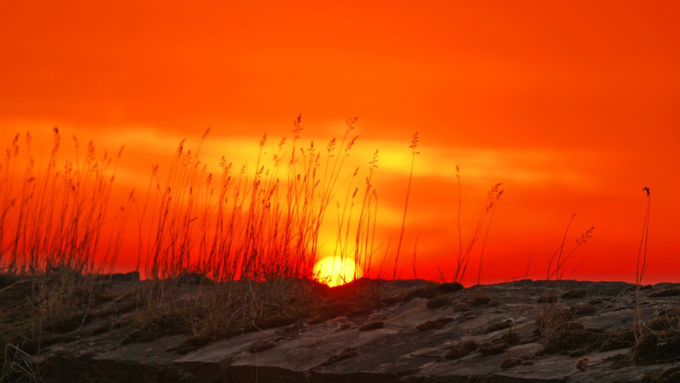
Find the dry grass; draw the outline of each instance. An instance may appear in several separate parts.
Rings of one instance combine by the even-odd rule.
[[[12,324],[0,334],[7,342],[0,381],[22,374],[27,380],[40,382],[40,374],[25,356],[62,339],[64,334],[78,329],[113,303],[124,301],[133,311],[120,325],[134,329],[128,342],[142,341],[170,334],[188,333],[192,336],[181,346],[185,352],[215,340],[255,330],[372,311],[386,295],[383,291],[356,283],[352,293],[329,293],[328,288],[316,282],[313,267],[319,256],[319,238],[329,207],[337,209],[335,257],[353,260],[363,275],[381,277],[390,254],[388,242],[380,268],[374,273],[375,241],[378,213],[378,194],[373,185],[374,170],[378,168],[379,152],[375,151],[369,165],[364,186],[356,186],[359,169],[347,169],[346,161],[357,139],[354,133],[357,118],[349,119],[341,140],[331,139],[324,150],[300,144],[302,128],[300,116],[293,123],[293,140],[281,139],[272,158],[266,158],[266,134],[260,142],[255,166],[235,171],[232,163],[222,157],[219,174],[211,174],[201,158],[201,147],[209,132],[205,132],[197,148],[189,151],[182,140],[165,175],[157,165],[152,166],[151,177],[143,203],[130,194],[126,205],[112,210],[110,197],[122,148],[115,156],[97,156],[94,144],[89,143],[81,159],[79,141],[74,138],[77,160],[58,163],[61,134],[54,128],[54,144],[46,166],[36,165],[31,152],[31,135],[27,134],[22,145],[18,135],[12,142],[0,167],[0,273],[11,279],[0,287],[0,296],[4,301],[0,322]],[[462,201],[460,175],[456,167],[459,193],[458,219],[459,249],[451,280],[460,283],[467,276],[476,243],[482,241],[475,283],[480,284],[487,269],[483,256],[498,202],[503,194],[500,182],[490,189],[470,241],[464,249],[460,221]],[[107,296],[108,281],[100,275],[111,273],[118,257],[130,212],[136,212],[139,267],[144,262],[148,280],[132,291],[116,296]],[[563,308],[560,293],[538,305],[537,324],[547,346],[558,330],[570,321],[570,313]],[[564,248],[574,216],[570,220],[560,247],[549,257],[546,278],[559,292],[569,259],[592,235],[593,227],[577,238],[575,247],[568,252]],[[644,335],[639,311],[641,283],[647,268],[647,244],[650,204],[649,199],[637,265],[634,329],[637,342]],[[419,137],[417,133],[412,138],[412,159],[400,234],[391,279],[397,279]],[[672,311],[667,322],[678,330],[678,313]],[[416,242],[413,255],[413,273],[416,278]]]
[[[54,334],[69,331],[83,324],[87,314],[95,303],[100,282],[95,275],[112,272],[118,256],[129,211],[129,205],[112,210],[110,200],[117,167],[123,148],[114,156],[105,153],[98,155],[94,144],[89,141],[83,154],[79,140],[73,136],[75,159],[60,162],[58,158],[62,139],[58,129],[54,127],[52,149],[45,165],[36,161],[32,150],[32,135],[15,136],[0,163],[0,273],[7,283],[0,284],[3,318],[2,338],[7,344],[4,357],[3,377],[7,379],[23,371],[28,381],[39,381],[38,375],[22,359],[25,352],[34,352],[54,340]]]
[[[313,142],[306,148],[300,148],[301,119],[294,120],[293,139],[290,149],[286,151],[286,139],[281,140],[271,161],[266,161],[264,153],[267,137],[262,138],[254,170],[245,166],[236,174],[232,174],[232,164],[223,157],[220,163],[222,175],[207,174],[207,167],[200,159],[200,146],[194,151],[186,150],[181,142],[164,182],[160,178],[157,167],[153,167],[152,184],[142,212],[140,236],[140,254],[145,255],[147,277],[154,279],[172,278],[186,272],[196,272],[217,281],[248,279],[261,281],[278,278],[311,278],[318,256],[319,234],[330,205],[342,188],[346,188],[345,204],[339,218],[335,256],[350,257],[366,272],[370,269],[377,205],[377,195],[371,185],[373,170],[377,165],[378,155],[376,151],[370,168],[357,222],[351,222],[359,189],[352,186],[359,170],[347,174],[343,168],[357,137],[353,135],[355,119],[348,120],[346,131],[338,146],[336,139],[330,141],[324,153],[317,150]]]
[[[144,307],[129,318],[128,323],[132,328],[140,330],[140,335],[146,336],[149,340],[172,334],[190,334],[189,340],[180,346],[185,352],[213,341],[248,332],[292,324],[311,317],[320,303],[319,290],[324,287],[317,283],[300,279],[284,279],[261,281],[244,280],[219,283],[211,282],[194,274],[186,274],[177,278],[149,284],[142,294]]]
[[[94,144],[88,143],[83,159],[80,155],[80,142],[74,137],[76,160],[58,164],[57,157],[60,148],[61,138],[58,129],[54,127],[54,143],[46,168],[36,164],[31,152],[31,135],[26,133],[24,149],[20,149],[20,138],[18,134],[6,152],[5,160],[0,164],[0,268],[10,275],[31,275],[56,273],[64,269],[79,273],[93,273],[110,272],[116,261],[122,240],[123,229],[129,213],[123,206],[111,215],[109,201],[117,164],[123,149],[113,158],[105,152],[98,160]]]
[[[0,287],[6,313],[2,337],[19,350],[32,353],[60,339],[64,334],[78,329],[119,301],[137,312],[119,325],[130,327],[147,337],[190,330],[193,339],[203,341],[310,317],[310,306],[330,315],[339,311],[314,294],[313,267],[317,260],[320,231],[332,202],[345,195],[344,205],[337,201],[338,217],[334,257],[353,259],[362,275],[370,275],[374,260],[378,205],[378,195],[372,183],[380,154],[374,153],[362,191],[354,185],[360,169],[347,170],[346,162],[358,137],[354,134],[357,118],[349,119],[341,140],[332,139],[322,151],[311,144],[301,148],[301,117],[293,121],[293,140],[282,139],[271,159],[265,156],[266,135],[262,138],[254,169],[245,166],[235,173],[232,164],[222,157],[219,174],[211,174],[201,158],[201,147],[209,132],[205,132],[197,148],[189,151],[181,141],[167,173],[154,164],[147,192],[139,202],[131,192],[126,206],[112,210],[110,198],[122,149],[114,156],[98,155],[91,141],[82,155],[79,141],[74,137],[75,161],[58,159],[62,138],[58,129],[54,128],[54,143],[46,165],[36,163],[31,152],[31,135],[27,134],[23,143],[17,134],[0,165],[0,273],[12,281]],[[111,273],[116,262],[130,212],[135,216],[138,241],[138,266],[144,264],[149,281],[123,295],[107,297],[106,280],[100,275]],[[347,301],[348,310],[367,310]],[[198,278],[198,284],[186,279]]]
[[[462,283],[468,271],[468,267],[472,256],[475,244],[481,239],[480,236],[484,233],[481,252],[479,258],[479,264],[475,284],[480,285],[485,273],[484,268],[484,250],[497,205],[504,192],[501,188],[502,182],[493,186],[488,193],[471,239],[464,251],[463,250],[462,237],[460,225],[460,212],[462,201],[460,194],[460,179],[459,168],[456,167],[459,190],[458,230],[459,232],[459,253],[456,260],[453,277],[453,282]],[[445,281],[442,271],[442,281]]]
[[[649,229],[649,224],[651,201],[650,191],[648,187],[644,187],[642,191],[646,192],[647,200],[647,207],[643,227],[642,234],[637,261],[635,287],[635,302],[633,324],[633,330],[636,342],[638,344],[643,334],[643,325],[640,312],[640,292],[642,281],[648,266],[647,253],[647,249]]]
[[[59,163],[58,155],[62,139],[58,129],[54,128],[54,144],[46,167],[36,166],[31,153],[31,135],[27,134],[21,151],[19,135],[14,139],[0,168],[0,269],[8,274],[29,276],[68,273],[93,274],[110,273],[116,263],[130,212],[135,215],[138,240],[138,267],[144,263],[147,278],[158,280],[173,278],[185,273],[197,273],[217,281],[248,279],[259,281],[280,278],[314,278],[313,267],[318,259],[320,231],[332,202],[344,194],[344,203],[336,202],[338,220],[334,257],[352,259],[363,276],[381,277],[390,254],[388,242],[378,273],[372,271],[377,250],[375,243],[378,213],[378,194],[372,184],[379,154],[375,152],[362,190],[354,185],[360,169],[346,171],[346,161],[357,138],[354,134],[356,118],[347,120],[347,128],[341,140],[332,139],[323,151],[318,150],[313,142],[307,147],[300,147],[301,121],[299,116],[293,123],[293,138],[287,146],[285,137],[271,158],[265,158],[266,134],[262,138],[254,168],[244,166],[236,173],[232,163],[222,157],[219,174],[210,173],[201,158],[201,147],[209,132],[205,132],[197,148],[189,151],[181,141],[166,174],[154,164],[146,194],[139,202],[132,191],[126,205],[113,210],[109,200],[122,147],[115,158],[106,154],[97,159],[94,143],[89,142],[83,159],[79,156],[80,142],[74,138],[76,160]],[[475,243],[483,239],[477,282],[483,278],[485,245],[498,200],[503,192],[497,184],[490,192],[472,238],[465,252],[459,252],[453,280],[462,281],[466,274]],[[415,159],[419,138],[416,132],[411,141],[412,160],[401,229],[397,246],[392,277],[396,279],[404,236]],[[413,272],[416,277],[416,249],[414,245]]]
[[[397,250],[395,258],[395,263],[393,273],[393,280],[396,280],[398,261],[399,257],[406,225],[406,219],[411,188],[413,175],[413,170],[415,162],[415,156],[420,153],[417,150],[419,140],[418,136],[418,132],[415,132],[412,138],[412,144],[410,147],[412,150],[412,158],[410,171],[409,176],[409,181],[407,190],[402,223]],[[416,273],[415,268],[415,258],[414,261],[414,278]],[[415,249],[414,252],[415,255]]]
[[[565,307],[561,302],[565,287],[561,285],[566,269],[566,262],[571,259],[576,250],[588,241],[592,236],[594,226],[587,230],[576,239],[576,243],[572,250],[565,254],[565,246],[571,225],[576,215],[574,212],[569,221],[562,242],[558,248],[553,254],[549,256],[546,277],[546,282],[552,282],[552,288],[547,288],[537,302],[539,306],[536,316],[536,322],[543,342],[547,347],[557,334],[560,328],[564,327],[573,318],[573,314],[569,308]],[[583,261],[573,269],[572,274],[583,263]]]
[[[8,381],[16,381],[20,379],[27,382],[34,383],[39,383],[43,382],[39,369],[33,360],[30,355],[15,346],[10,344],[5,345],[2,372],[0,376],[0,382]]]

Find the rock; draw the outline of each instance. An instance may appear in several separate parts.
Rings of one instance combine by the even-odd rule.
[[[475,307],[484,305],[489,304],[492,300],[489,296],[483,295],[478,295],[476,294],[471,296],[468,300],[470,306]]]
[[[416,328],[421,331],[425,331],[433,329],[441,329],[445,327],[446,325],[454,320],[454,318],[450,317],[446,316],[448,317],[443,317],[436,320],[431,320],[423,323],[417,326]]]
[[[483,333],[486,334],[493,332],[498,331],[509,328],[513,325],[511,321],[499,321],[501,322],[496,322],[489,325],[485,328]]]
[[[325,362],[320,366],[329,366],[331,365],[347,359],[352,358],[358,355],[358,351],[355,347],[351,347],[343,350],[339,353],[333,355]]]
[[[587,304],[585,305],[579,305],[573,306],[573,311],[575,315],[583,316],[585,315],[589,315],[594,313],[597,311],[597,307],[593,305],[589,305]]]
[[[312,374],[329,370],[333,371],[347,365],[356,365],[363,362],[367,356],[368,350],[378,348],[373,342],[384,338],[386,332],[344,332],[338,333],[326,332],[322,325],[310,330],[303,335],[278,344],[274,349],[260,354],[248,354],[242,357],[240,353],[232,354],[231,359],[223,363],[224,381],[241,382],[307,382]],[[351,357],[355,353],[347,348],[355,348],[360,357]],[[389,354],[380,349],[381,355],[375,355],[382,358]],[[403,348],[396,352],[405,352]],[[391,344],[391,348],[395,348],[395,344]]]
[[[350,322],[344,322],[335,330],[333,331],[335,332],[339,332],[347,330],[351,328],[353,324]]]
[[[471,352],[463,347],[457,345],[448,350],[448,351],[444,356],[444,358],[453,360],[462,358],[466,356]]]
[[[574,290],[569,290],[561,294],[562,299],[577,299],[585,297],[587,293],[585,289],[572,289]]]
[[[254,343],[260,340],[268,339],[275,335],[275,330],[265,330],[241,335],[233,338],[217,342],[181,356],[173,360],[168,366],[166,377],[168,382],[184,382],[189,381],[211,383],[223,382],[226,368],[237,361],[255,354],[251,354],[248,350]],[[282,345],[267,353],[257,354],[257,359],[260,360],[268,355],[275,354]]]
[[[198,337],[188,337],[174,348],[178,353],[182,354],[186,354],[193,351],[197,350],[205,346],[209,343],[209,340],[204,338]]]
[[[98,326],[91,330],[89,335],[92,336],[103,334],[111,330],[110,326],[106,325],[100,325],[102,326]]]
[[[471,351],[475,351],[477,350],[479,346],[476,341],[472,340],[467,340],[461,343],[460,342],[461,347],[471,352]]]
[[[516,332],[511,331],[502,335],[500,339],[499,340],[504,342],[512,346],[518,345],[521,341],[521,335]]]
[[[506,369],[514,367],[519,365],[522,364],[523,360],[519,358],[512,357],[504,359],[500,366],[501,368]]]
[[[121,344],[124,345],[135,343],[147,343],[153,341],[155,338],[153,334],[139,330],[134,330],[122,340]]]
[[[459,303],[454,306],[454,312],[463,312],[472,311],[471,307],[468,305],[464,303]]]
[[[424,331],[431,330],[436,328],[437,322],[433,320],[431,320],[421,324],[416,327],[419,331]]]
[[[648,296],[651,297],[671,297],[680,296],[680,288],[670,288],[672,289],[668,289],[657,292],[650,293]]]
[[[306,324],[302,322],[298,322],[287,326],[280,329],[275,332],[276,335],[292,335],[297,334],[303,330],[306,326],[308,324]],[[345,319],[346,321],[346,317],[342,317],[343,324],[348,322],[344,322]]]
[[[444,328],[447,324],[455,320],[454,319],[454,318],[450,316],[444,316],[446,317],[442,317],[436,320],[436,328],[439,329],[440,329]]]
[[[359,327],[359,331],[369,331],[382,328],[384,327],[384,322],[380,321],[375,321],[373,322],[368,322]]]
[[[403,302],[403,297],[399,296],[395,297],[388,297],[378,300],[378,303],[383,306],[391,306]]]
[[[446,295],[439,295],[435,297],[428,300],[427,304],[426,304],[428,308],[433,309],[439,308],[444,306],[448,306],[452,304],[453,302],[453,297]]]
[[[277,345],[274,341],[267,339],[262,339],[264,340],[259,340],[253,343],[248,350],[249,352],[254,353],[262,352],[273,348]]]
[[[450,347],[448,351],[444,356],[444,358],[453,360],[462,358],[462,357],[466,356],[472,352],[477,350],[479,346],[474,340],[469,340],[457,343]]]
[[[499,354],[507,350],[511,346],[505,342],[500,342],[498,343],[489,343],[483,344],[479,346],[478,351],[483,355],[492,355]]]
[[[167,366],[178,354],[164,351],[171,345],[177,344],[184,336],[173,336],[164,338],[143,344],[131,344],[105,352],[92,357],[91,363],[92,373],[100,381],[123,382],[135,382],[158,381],[162,380],[165,371],[157,366]],[[50,378],[45,380],[49,382]]]
[[[425,286],[417,288],[418,289],[411,290],[404,295],[403,301],[408,302],[415,298],[422,298],[429,299],[433,298],[440,293],[439,288],[440,285],[434,283],[430,283]]]
[[[165,351],[168,352],[172,352],[177,350],[179,346],[180,345],[174,344],[171,345],[165,348]]]
[[[675,382],[680,364],[678,352],[675,301],[668,299],[648,299],[649,304],[640,306],[641,318],[648,328],[637,347],[631,330],[634,292],[630,284],[615,282],[596,283],[571,281],[572,290],[582,289],[601,300],[596,311],[587,316],[578,314],[578,306],[587,300],[569,302],[576,307],[572,310],[562,301],[537,307],[536,299],[554,284],[543,281],[526,280],[496,285],[470,287],[459,295],[466,303],[430,309],[426,299],[414,295],[408,303],[391,306],[379,300],[386,296],[403,296],[405,291],[422,291],[415,294],[456,297],[439,291],[440,284],[402,281],[376,283],[375,296],[344,292],[340,301],[328,298],[333,291],[323,289],[328,306],[343,304],[346,309],[321,313],[316,325],[299,318],[292,322],[272,323],[273,328],[238,334],[229,334],[229,338],[208,345],[206,338],[197,343],[187,335],[162,337],[147,327],[144,331],[132,332],[120,312],[97,318],[59,339],[57,343],[44,348],[34,362],[49,383],[78,381],[129,382],[135,381],[200,382],[353,382],[372,381],[414,383],[455,381],[468,382],[564,382],[575,383],[598,382]],[[492,297],[502,309],[471,308],[476,296]],[[357,308],[369,311],[350,320],[343,318]],[[655,286],[654,292],[676,288],[672,283]],[[591,359],[580,372],[576,359],[586,357]],[[624,309],[620,311],[604,307],[611,299]],[[364,329],[382,329],[378,331],[348,331],[357,322]],[[197,286],[187,285],[181,289],[196,292]],[[533,335],[537,323],[545,332]],[[146,344],[141,342],[145,334],[153,335]],[[537,322],[528,320],[538,310]],[[578,322],[571,320],[574,314],[579,315]],[[544,342],[549,346],[541,353]]]

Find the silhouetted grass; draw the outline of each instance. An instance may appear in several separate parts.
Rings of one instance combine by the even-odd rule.
[[[456,167],[456,176],[458,180],[459,192],[459,200],[458,221],[459,241],[460,249],[456,260],[453,279],[454,282],[462,283],[467,273],[475,244],[480,240],[480,236],[483,230],[485,234],[479,258],[479,267],[477,277],[476,284],[480,284],[483,276],[484,260],[483,256],[486,242],[497,204],[504,191],[499,190],[503,183],[499,183],[493,186],[488,193],[471,239],[463,252],[461,228],[460,225],[460,210],[462,202],[461,193],[459,168]]]
[[[574,213],[570,218],[562,242],[556,251],[548,257],[548,266],[546,274],[546,281],[554,281],[554,288],[550,290],[547,287],[543,294],[538,300],[539,309],[536,315],[536,323],[546,348],[557,334],[559,329],[573,319],[574,312],[562,306],[563,290],[564,286],[561,286],[561,282],[564,278],[564,274],[566,270],[566,262],[572,257],[576,250],[588,241],[592,236],[595,227],[589,228],[576,239],[576,244],[569,253],[565,254],[564,249],[571,225],[577,213]],[[573,268],[572,274],[582,263]],[[527,274],[529,267],[527,266]]]
[[[214,177],[200,159],[200,144],[196,151],[185,150],[183,141],[179,146],[163,186],[155,166],[152,177],[156,190],[151,190],[142,211],[150,213],[150,222],[146,223],[148,242],[140,238],[141,254],[145,254],[147,277],[154,279],[172,278],[186,272],[198,273],[218,281],[245,279],[264,280],[279,278],[312,278],[312,269],[318,258],[319,234],[330,204],[345,187],[346,198],[339,217],[335,255],[341,258],[350,257],[366,275],[370,271],[377,210],[377,195],[371,184],[373,172],[378,160],[378,151],[371,161],[362,203],[359,208],[358,222],[352,223],[358,190],[352,183],[360,169],[348,174],[344,171],[345,162],[357,138],[352,136],[356,119],[348,119],[346,131],[339,145],[333,138],[322,154],[312,143],[306,148],[300,148],[301,120],[294,120],[292,147],[287,151],[284,137],[272,159],[273,165],[269,165],[263,156],[267,137],[262,138],[254,170],[245,166],[236,174],[232,174],[232,164],[223,157],[220,163],[222,174]]]
[[[413,175],[413,169],[415,161],[415,156],[420,153],[417,150],[419,138],[418,137],[418,132],[415,132],[412,138],[412,144],[410,147],[412,150],[412,155],[411,166],[409,176],[409,181],[406,194],[406,198],[404,207],[404,211],[402,223],[399,240],[397,247],[397,252],[395,258],[395,263],[393,273],[393,280],[395,280],[397,271],[398,261],[402,244],[406,223],[406,217],[407,213],[411,187]]]
[[[23,147],[17,134],[0,165],[0,272],[11,280],[0,289],[0,294],[13,294],[0,321],[10,318],[0,334],[7,341],[0,380],[20,374],[39,382],[40,377],[28,355],[47,345],[68,340],[66,336],[116,305],[127,315],[113,325],[133,329],[123,342],[145,341],[170,334],[189,334],[188,340],[179,346],[184,353],[220,338],[307,321],[314,324],[339,315],[363,315],[378,307],[403,301],[404,297],[390,295],[360,279],[348,291],[335,293],[319,283],[312,269],[319,257],[319,238],[329,207],[338,209],[333,257],[353,260],[357,267],[352,279],[382,274],[390,256],[388,243],[378,271],[373,274],[378,211],[378,194],[373,184],[380,152],[374,151],[363,186],[355,186],[360,169],[346,169],[346,161],[357,139],[354,134],[356,118],[348,120],[342,140],[331,139],[324,150],[300,144],[302,128],[300,116],[294,120],[290,149],[283,138],[271,159],[266,159],[267,134],[262,137],[255,166],[234,171],[233,164],[222,156],[218,173],[211,173],[201,158],[201,147],[209,135],[208,129],[193,152],[180,142],[165,176],[157,164],[151,167],[151,178],[142,204],[130,193],[126,206],[111,211],[110,198],[122,149],[113,157],[105,153],[98,157],[91,141],[81,159],[79,140],[74,138],[76,161],[57,161],[62,138],[55,127],[52,152],[44,169],[32,159],[30,134],[26,135]],[[458,214],[459,249],[452,280],[461,283],[467,274],[476,242],[482,240],[475,283],[480,284],[486,271],[484,253],[497,205],[503,193],[500,182],[489,190],[470,242],[463,248],[460,220],[462,202],[460,174],[456,166],[459,193]],[[109,296],[110,276],[119,254],[131,207],[137,208],[138,267],[144,262],[148,280],[118,296]],[[569,324],[574,314],[561,305],[562,294],[548,294],[548,289],[537,303],[536,325],[547,346],[560,327]],[[570,219],[560,246],[549,256],[546,277],[558,292],[573,253],[591,238],[594,228],[587,229],[568,253],[564,248],[575,213]],[[640,287],[648,265],[647,254],[650,206],[649,189],[644,187],[648,200],[636,271],[634,333],[637,344],[649,332],[640,319]],[[397,278],[419,138],[416,132],[412,138],[412,157],[401,228],[391,279]],[[677,332],[679,312],[670,310],[652,326]],[[417,279],[417,238],[413,249],[413,275]],[[449,278],[438,268],[443,283]]]
[[[109,200],[117,166],[123,147],[114,158],[105,152],[98,160],[93,142],[87,144],[84,158],[80,158],[80,142],[73,137],[77,159],[59,164],[57,158],[61,142],[59,130],[54,128],[54,143],[46,168],[41,168],[35,161],[31,151],[31,134],[25,134],[24,154],[20,148],[18,134],[13,141],[0,168],[0,202],[2,206],[0,222],[0,266],[11,275],[30,275],[54,273],[63,269],[78,273],[98,273],[111,271],[119,253],[123,231],[129,213],[125,206],[111,214]],[[23,165],[19,160],[23,156]]]
[[[639,342],[643,334],[643,324],[640,313],[640,292],[642,281],[648,267],[647,252],[649,229],[649,223],[651,203],[650,189],[644,186],[643,191],[646,192],[647,202],[647,207],[643,225],[642,235],[637,260],[636,268],[635,291],[635,301],[634,318],[633,331],[635,336],[636,344]]]

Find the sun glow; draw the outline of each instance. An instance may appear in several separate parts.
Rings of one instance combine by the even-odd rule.
[[[361,278],[362,274],[361,270],[356,268],[356,265],[354,261],[348,258],[341,259],[340,257],[335,257],[331,256],[319,260],[315,265],[313,270],[314,274],[319,281],[326,284],[331,287],[341,285],[350,282],[355,278]]]

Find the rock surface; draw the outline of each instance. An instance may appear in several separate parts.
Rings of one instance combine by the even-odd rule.
[[[80,329],[74,341],[50,345],[34,358],[47,382],[260,382],[509,382],[631,382],[654,381],[666,371],[680,368],[678,357],[643,365],[632,363],[633,342],[622,340],[606,352],[600,345],[613,333],[629,330],[633,322],[634,302],[634,287],[628,283],[563,281],[559,288],[542,281],[525,280],[503,284],[436,291],[444,305],[428,305],[428,298],[408,290],[409,285],[402,282],[407,299],[395,301],[368,314],[334,318],[317,324],[303,323],[244,334],[214,343],[185,354],[178,353],[178,346],[188,337],[183,335],[170,336],[151,341],[123,344],[128,334],[121,328],[89,336],[104,320],[94,321]],[[678,290],[678,284],[661,284],[642,290],[643,303],[640,308],[643,322],[651,322],[663,311],[680,306],[680,297],[666,292]],[[571,321],[554,325],[552,338],[559,347],[547,348],[546,329],[539,330],[536,318],[566,318],[566,315],[546,316],[547,306],[570,313]],[[536,304],[544,296],[561,297],[556,303]]]

